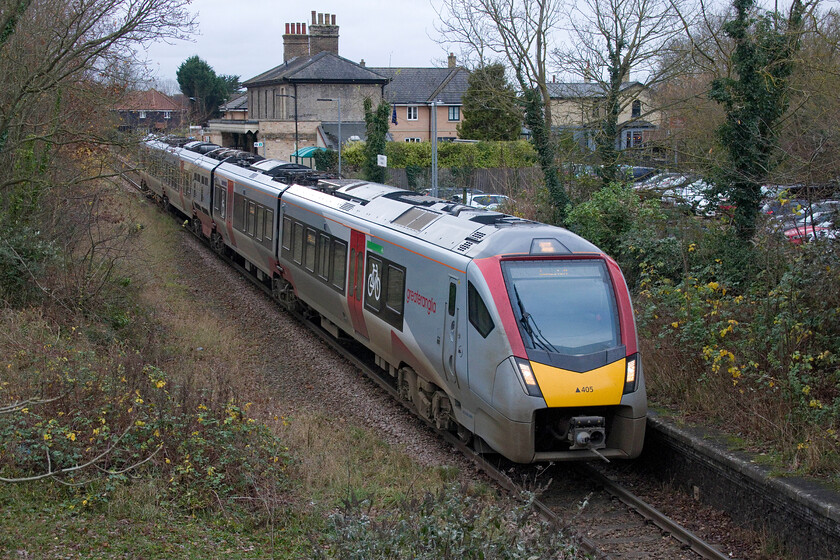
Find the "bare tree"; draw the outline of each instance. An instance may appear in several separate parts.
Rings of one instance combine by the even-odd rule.
[[[547,83],[549,56],[553,46],[553,34],[560,22],[562,1],[558,0],[444,0],[439,12],[440,20],[438,31],[442,33],[448,41],[462,45],[466,59],[481,67],[493,62],[504,61],[511,70],[525,101],[526,122],[532,131],[534,143],[538,152],[547,187],[562,219],[567,199],[558,179],[555,159],[556,147],[551,135],[552,109]]]
[[[671,57],[671,64],[663,64],[663,52],[690,24],[694,16],[687,12],[681,0],[578,0],[568,12],[568,30],[570,37],[566,43],[552,53],[557,64],[566,71],[596,84],[602,101],[598,111],[599,122],[595,130],[597,152],[603,165],[601,173],[605,183],[616,180],[618,156],[616,142],[619,115],[632,98],[626,95],[626,85],[632,76],[650,88],[672,76],[680,57]]]
[[[0,90],[0,161],[0,194],[9,186],[28,179],[9,173],[19,149],[34,138],[49,143],[63,144],[74,141],[99,138],[85,124],[68,106],[68,92],[82,88],[89,89],[106,81],[109,73],[130,63],[133,59],[132,47],[147,41],[181,38],[193,28],[193,16],[185,9],[190,0],[88,0],[68,3],[62,0],[0,0],[0,72],[4,77]]]
[[[188,0],[0,0],[0,141],[0,297],[10,300],[34,283],[41,263],[68,246],[68,239],[91,239],[98,234],[91,223],[70,223],[72,219],[86,214],[68,210],[68,203],[84,210],[94,179],[113,174],[103,147],[117,142],[111,109],[118,98],[126,92],[129,78],[138,74],[133,71],[135,49],[145,42],[181,38],[193,30],[193,17],[187,10]],[[84,266],[84,248],[82,255],[65,250],[63,254]]]

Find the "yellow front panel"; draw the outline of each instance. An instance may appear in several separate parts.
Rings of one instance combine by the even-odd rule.
[[[621,359],[608,365],[582,373],[565,370],[534,362],[530,362],[538,384],[546,402],[549,407],[567,407],[613,405],[619,404],[623,393],[625,378],[626,359]]]

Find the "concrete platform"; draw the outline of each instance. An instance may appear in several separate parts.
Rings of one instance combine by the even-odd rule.
[[[749,527],[767,532],[786,544],[800,559],[840,559],[840,493],[813,481],[797,477],[782,477],[773,475],[769,469],[756,463],[755,458],[748,453],[730,450],[724,435],[708,429],[680,427],[673,422],[653,412],[649,412],[645,447],[640,460],[663,477],[696,496],[704,503],[729,513],[735,521]]]

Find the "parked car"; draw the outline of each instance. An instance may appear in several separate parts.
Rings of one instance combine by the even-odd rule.
[[[785,237],[792,243],[798,245],[807,242],[811,242],[817,239],[822,239],[834,241],[840,238],[840,231],[827,227],[807,225],[799,225],[784,231]]]
[[[499,210],[504,205],[510,201],[510,198],[504,195],[499,194],[477,193],[467,195],[466,205],[489,210]]]
[[[709,216],[716,214],[722,201],[718,199],[710,201],[709,196],[712,185],[704,180],[698,175],[678,173],[660,173],[638,184],[634,188],[638,191],[652,195],[658,196],[663,203],[680,208],[684,208],[698,215]]]

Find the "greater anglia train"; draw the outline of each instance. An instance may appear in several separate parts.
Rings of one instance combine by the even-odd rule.
[[[376,364],[391,377],[401,396],[441,429],[453,431],[482,451],[495,451],[516,462],[554,461],[638,457],[645,432],[646,394],[630,296],[619,266],[596,246],[564,229],[367,181],[329,178],[304,166],[200,142],[161,138],[145,140],[138,154],[141,185],[151,197],[182,214],[215,251],[235,259],[288,308],[304,310],[334,336],[353,338],[374,353]]]

